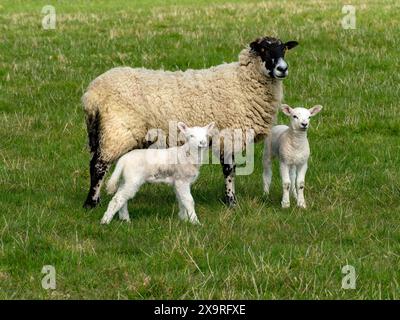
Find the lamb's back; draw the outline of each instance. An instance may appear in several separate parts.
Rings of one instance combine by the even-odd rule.
[[[273,155],[275,156],[279,156],[280,147],[282,143],[282,137],[284,134],[289,128],[288,126],[284,125],[277,125],[273,127],[272,127],[271,131],[272,151]]]

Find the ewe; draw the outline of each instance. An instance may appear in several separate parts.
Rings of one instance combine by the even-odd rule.
[[[96,78],[89,86],[82,99],[86,116],[87,128],[92,159],[90,163],[91,185],[84,207],[90,208],[97,205],[103,179],[110,165],[127,152],[133,149],[147,148],[154,141],[147,141],[146,136],[150,129],[160,129],[167,134],[170,121],[183,121],[192,127],[199,123],[207,123],[214,121],[219,129],[240,129],[244,132],[253,128],[256,141],[263,140],[270,130],[283,97],[282,81],[288,74],[288,66],[284,59],[285,52],[299,44],[295,41],[284,42],[271,37],[264,37],[253,42],[239,54],[239,62],[222,64],[208,69],[179,71],[174,72],[139,68],[121,67],[112,69]],[[231,150],[221,148],[219,156],[222,164],[225,181],[225,200],[228,205],[234,205],[236,201],[234,189],[235,164],[232,158]]]
[[[107,184],[107,191],[110,193],[116,193],[110,202],[106,211],[101,221],[102,224],[109,224],[116,212],[119,211],[119,219],[129,221],[129,215],[127,205],[127,201],[134,196],[144,182],[157,183],[166,183],[174,186],[180,209],[179,216],[182,220],[188,220],[194,224],[198,224],[199,222],[194,209],[194,201],[190,191],[191,184],[197,179],[204,152],[208,148],[209,142],[209,135],[214,126],[214,122],[204,127],[198,127],[188,128],[185,123],[179,122],[178,127],[185,137],[186,143],[182,146],[165,149],[156,149],[134,150],[126,154],[119,159],[112,175]],[[118,187],[118,181],[122,175],[125,182]]]
[[[291,190],[293,195],[297,200],[297,205],[302,208],[307,208],[304,197],[305,177],[307,169],[307,164],[310,153],[309,143],[307,137],[307,129],[309,128],[310,118],[321,111],[322,106],[316,105],[310,109],[300,108],[292,108],[287,105],[282,105],[281,109],[285,115],[290,116],[290,126],[282,125],[278,125],[273,127],[269,136],[265,139],[263,165],[264,163],[264,171],[263,176],[265,193],[269,195],[269,191],[272,177],[272,172],[271,161],[272,157],[278,157],[280,164],[280,172],[282,180],[283,194],[281,204],[283,208],[288,208],[290,205],[289,191]]]

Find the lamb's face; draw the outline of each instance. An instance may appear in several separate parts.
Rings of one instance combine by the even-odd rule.
[[[191,148],[200,149],[207,148],[209,145],[209,140],[210,132],[213,128],[214,126],[214,122],[211,123],[206,126],[202,127],[191,127],[185,126],[187,125],[182,122],[178,122],[178,127],[183,134],[185,135],[186,143],[188,143]]]
[[[285,43],[278,39],[270,37],[263,37],[265,38],[260,38],[250,44],[252,51],[256,53],[261,59],[263,63],[262,68],[263,73],[270,77],[280,79],[284,79],[288,74],[288,66],[284,58],[286,51],[291,49],[298,45],[298,42],[294,41],[289,41]]]
[[[291,118],[290,126],[293,130],[304,131],[305,131],[309,128],[310,122],[310,118],[315,115],[321,111],[322,107],[321,105],[316,105],[313,107],[309,109],[303,108],[302,107],[292,108],[290,106],[286,105],[282,105],[282,109],[281,107],[282,112],[286,115]]]

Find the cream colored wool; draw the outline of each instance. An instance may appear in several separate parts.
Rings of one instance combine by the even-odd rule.
[[[219,65],[208,69],[179,71],[174,72],[159,70],[150,70],[142,68],[119,67],[102,74],[91,83],[83,97],[84,106],[87,117],[93,117],[98,113],[100,117],[100,146],[102,159],[107,162],[113,162],[131,149],[143,147],[146,142],[145,137],[149,129],[159,128],[168,134],[168,121],[183,121],[189,126],[202,126],[214,120],[219,131],[226,128],[247,130],[254,129],[256,142],[267,135],[273,123],[277,109],[280,105],[283,96],[281,80],[270,78],[263,73],[261,58],[246,48],[240,53],[238,62]]]

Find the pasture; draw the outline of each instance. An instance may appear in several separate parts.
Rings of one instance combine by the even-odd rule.
[[[399,75],[398,69],[400,38],[398,30],[400,3],[396,1],[350,1],[356,8],[356,29],[341,28],[343,1],[189,1],[126,1],[18,1],[3,0],[0,4],[0,299],[380,299],[400,299],[400,169]],[[193,191],[198,216],[203,226],[193,226],[177,219],[178,208],[173,190],[165,185],[145,185],[129,206],[131,223],[127,224],[114,219],[109,226],[101,226],[100,221],[110,197],[103,190],[102,204],[91,212],[81,208],[89,186],[89,156],[84,118],[80,97],[90,81],[110,68],[121,65],[172,70],[207,67],[236,60],[241,49],[261,35],[277,36],[285,41],[296,40],[301,44],[288,53],[289,75],[284,81],[285,102],[293,106],[323,104],[324,110],[313,120],[309,135],[311,154],[305,192],[308,210],[280,208],[281,187],[278,169],[275,162],[271,198],[264,197],[262,189],[262,143],[255,146],[255,170],[250,176],[238,176],[236,180],[237,207],[232,211],[223,204],[223,176],[219,165],[204,165]],[[41,7],[50,4],[55,7],[57,20],[55,30],[43,30]],[[56,290],[44,290],[41,285],[43,265],[53,265],[56,271]],[[354,266],[357,278],[355,289],[343,289],[341,268],[346,265]],[[279,115],[279,123],[287,123],[286,117]]]

